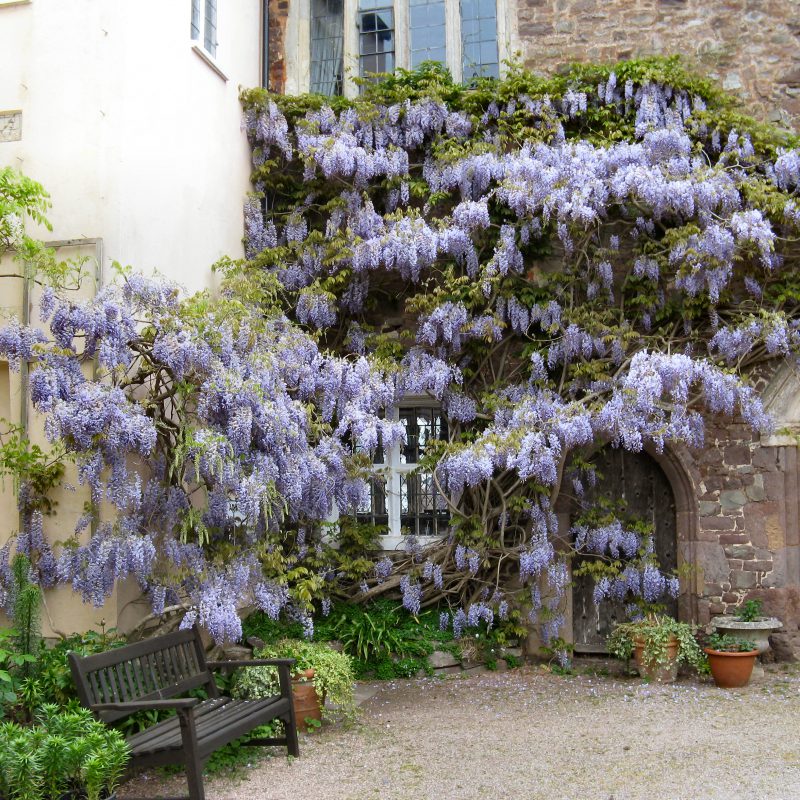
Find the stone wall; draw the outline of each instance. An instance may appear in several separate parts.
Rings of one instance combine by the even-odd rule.
[[[694,454],[694,462],[699,480],[696,560],[701,572],[697,583],[699,620],[702,624],[717,614],[734,613],[745,599],[762,598],[766,613],[779,617],[785,626],[781,636],[800,653],[800,540],[798,536],[798,512],[800,501],[798,462],[798,447],[763,447],[744,424],[720,422],[707,429],[707,448]]]
[[[748,108],[762,118],[796,126],[800,123],[800,11],[797,0],[518,0],[518,28],[519,44],[524,64],[535,71],[550,72],[572,61],[608,62],[647,55],[682,54],[702,72],[716,79],[726,88],[738,93]]]

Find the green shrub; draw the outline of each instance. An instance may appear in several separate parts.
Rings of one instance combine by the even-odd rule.
[[[295,673],[310,669],[315,669],[313,682],[317,692],[346,716],[351,716],[355,713],[354,683],[355,677],[351,658],[346,654],[338,652],[325,643],[294,639],[285,639],[267,645],[254,653],[256,658],[296,658]],[[232,691],[243,697],[271,696],[279,690],[277,671],[274,667],[246,667],[235,677]]]
[[[96,721],[88,710],[82,709],[64,712],[53,704],[42,706],[37,716],[37,726],[24,727],[11,722],[0,723],[0,800],[61,800],[65,795],[88,800],[101,800],[114,792],[123,774],[129,758],[129,750],[121,734]]]

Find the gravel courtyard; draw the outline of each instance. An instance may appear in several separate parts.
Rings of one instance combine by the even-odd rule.
[[[465,800],[519,798],[526,800],[790,800],[800,797],[800,671],[774,669],[743,690],[721,691],[708,682],[688,678],[671,686],[645,685],[637,679],[591,675],[557,676],[535,667],[503,673],[486,673],[468,678],[426,679],[376,684],[378,691],[363,704],[359,723],[347,731],[333,726],[301,739],[301,758],[292,762],[281,756],[264,759],[241,778],[217,777],[206,780],[207,800],[406,800]],[[185,793],[185,783],[151,779],[136,779],[125,787],[123,794]]]

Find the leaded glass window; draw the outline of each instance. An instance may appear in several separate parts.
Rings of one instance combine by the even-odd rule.
[[[409,0],[410,56],[410,65],[412,69],[420,65],[423,61],[430,60],[446,63],[446,25],[444,0]]]
[[[359,75],[365,77],[379,73],[391,73],[394,69],[395,63],[394,8],[383,0],[360,0],[358,25],[359,29]]]
[[[192,0],[190,33],[192,41],[202,41],[204,50],[212,57],[216,57],[217,47],[217,0]]]
[[[431,472],[420,470],[419,464],[426,454],[432,440],[447,440],[447,425],[439,408],[424,406],[399,408],[397,417],[405,430],[406,442],[385,450],[379,447],[373,455],[374,475],[370,482],[369,493],[357,510],[356,516],[360,522],[387,526],[390,535],[395,538],[411,534],[418,536],[444,536],[449,524],[449,514]]]
[[[462,62],[462,79],[466,81],[476,76],[499,77],[499,61],[497,39],[497,9],[496,0],[460,0],[461,16]]]
[[[311,61],[310,92],[330,96],[342,94],[343,84],[343,35],[344,29],[343,0],[311,0]]]

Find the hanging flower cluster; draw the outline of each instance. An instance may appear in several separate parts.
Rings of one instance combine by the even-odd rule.
[[[749,369],[766,359],[796,358],[800,341],[791,276],[800,237],[800,157],[786,136],[727,112],[720,92],[670,62],[622,63],[614,70],[585,67],[548,82],[513,68],[508,78],[461,88],[435,66],[388,80],[354,101],[271,97],[260,90],[244,93],[244,128],[252,145],[254,194],[244,209],[247,262],[227,265],[222,300],[182,299],[173,287],[133,275],[83,306],[46,294],[49,343],[17,325],[0,331],[0,350],[13,360],[35,358],[31,389],[36,406],[47,414],[47,433],[78,453],[82,480],[118,508],[118,521],[56,555],[58,575],[96,602],[122,574],[136,574],[159,614],[166,605],[182,604],[219,639],[237,636],[237,607],[256,604],[272,617],[286,610],[309,626],[313,605],[341,593],[362,600],[393,591],[413,614],[434,601],[451,604],[440,620],[457,633],[523,612],[547,642],[558,641],[570,575],[555,510],[571,481],[579,507],[592,453],[601,443],[635,452],[681,444],[700,448],[708,415],[738,416],[758,432],[770,423],[748,380]],[[404,436],[390,411],[420,396],[440,403],[448,420],[448,441],[428,445],[425,468],[452,522],[448,535],[396,554],[328,548],[324,523],[337,508],[346,537],[349,514],[368,501],[364,472],[378,448],[389,448]],[[677,591],[675,579],[660,572],[636,528],[611,520],[571,531],[572,552],[624,564],[595,585],[595,599],[638,597],[650,604]],[[79,362],[92,356],[104,369],[100,381],[86,379]],[[150,559],[148,542],[166,559]]]

